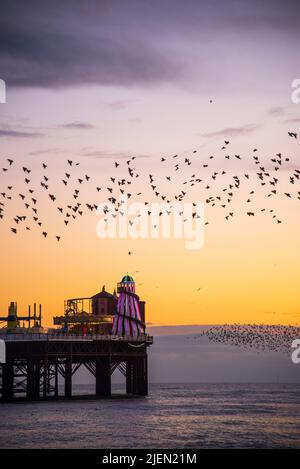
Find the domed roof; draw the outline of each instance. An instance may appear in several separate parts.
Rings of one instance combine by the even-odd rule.
[[[121,283],[128,282],[134,282],[134,281],[133,277],[127,274],[122,278],[122,279]]]

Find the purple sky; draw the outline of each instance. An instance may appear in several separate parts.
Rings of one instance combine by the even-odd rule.
[[[272,75],[271,88],[275,87],[284,73],[297,72],[297,48],[300,34],[298,24],[300,9],[298,1],[244,1],[240,0],[212,1],[191,0],[184,2],[176,0],[147,2],[139,0],[121,1],[103,1],[83,0],[41,2],[37,0],[19,1],[1,0],[1,72],[9,85],[50,87],[92,83],[96,84],[128,86],[134,85],[151,86],[160,83],[183,84],[190,87],[202,85],[203,90],[233,86],[242,88],[257,84],[262,87]],[[263,76],[267,79],[264,83],[260,80]],[[265,65],[258,71],[258,64]]]
[[[18,152],[22,143],[22,155],[26,152],[29,156],[50,155],[54,159],[71,153],[91,159],[125,155],[129,152],[139,155],[156,155],[161,152],[185,151],[195,144],[207,145],[212,138],[225,136],[239,138],[259,136],[261,130],[268,126],[273,133],[276,119],[282,122],[298,118],[296,106],[291,103],[291,81],[298,76],[299,64],[297,60],[300,35],[298,24],[300,5],[295,1],[282,2],[278,1],[151,1],[55,1],[48,2],[3,0],[1,4],[0,27],[0,75],[7,83],[7,104],[0,109],[0,135],[3,151]],[[214,107],[208,105],[211,97],[214,102]],[[236,106],[232,107],[233,96]]]

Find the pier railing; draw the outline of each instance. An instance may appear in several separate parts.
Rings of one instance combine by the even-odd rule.
[[[127,336],[109,335],[95,334],[77,335],[73,334],[37,333],[8,333],[4,334],[0,332],[0,338],[6,342],[13,341],[113,341],[119,341],[142,342],[153,343],[153,337],[147,334],[145,334],[138,336]]]

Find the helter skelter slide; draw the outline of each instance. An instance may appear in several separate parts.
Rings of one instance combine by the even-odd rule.
[[[117,313],[115,314],[112,329],[112,335],[133,336],[138,336],[145,333],[145,326],[141,319],[141,316],[139,306],[139,298],[135,291],[135,280],[128,274],[123,277],[121,282],[118,285],[117,290],[119,294],[117,306]]]

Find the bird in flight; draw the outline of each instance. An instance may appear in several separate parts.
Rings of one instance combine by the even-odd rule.
[[[0,219],[5,221],[9,202],[16,196],[20,198],[19,202],[29,212],[34,211],[34,227],[44,226],[43,236],[51,239],[50,229],[40,219],[39,213],[40,193],[36,185],[38,183],[51,201],[55,203],[56,214],[60,217],[64,229],[70,229],[74,221],[86,213],[95,212],[98,206],[92,198],[98,193],[114,207],[106,209],[113,217],[125,215],[117,196],[124,195],[128,198],[143,197],[148,189],[154,198],[168,203],[179,202],[190,196],[202,197],[210,207],[218,207],[226,211],[223,215],[227,221],[234,219],[235,210],[225,210],[236,202],[248,207],[243,213],[250,217],[260,214],[271,215],[275,223],[281,224],[282,220],[274,211],[259,207],[255,211],[252,207],[260,195],[256,188],[260,186],[267,201],[280,197],[296,201],[300,200],[299,184],[300,180],[300,169],[296,168],[287,173],[291,167],[290,158],[285,157],[280,150],[268,160],[260,158],[256,146],[252,151],[256,155],[250,155],[248,163],[246,155],[227,151],[234,145],[227,137],[221,149],[226,149],[226,154],[222,158],[227,167],[215,170],[219,155],[204,155],[196,148],[182,154],[177,153],[168,157],[157,157],[159,175],[155,174],[155,169],[142,181],[143,189],[135,187],[135,178],[144,177],[132,164],[138,165],[138,158],[130,157],[122,163],[115,161],[112,173],[107,176],[107,184],[103,181],[93,181],[89,174],[74,167],[80,164],[70,159],[65,161],[70,171],[59,174],[58,181],[62,181],[61,189],[55,189],[52,185],[53,181],[47,172],[49,164],[46,160],[41,166],[43,171],[41,177],[42,181],[35,181],[35,171],[26,165],[21,166],[24,173],[32,175],[22,180],[23,187],[16,194],[9,178],[11,173],[10,167],[16,160],[6,157],[9,167],[2,167],[7,189],[2,189],[0,196],[6,205],[0,205]],[[287,174],[287,182],[289,189],[280,190],[280,180]],[[18,224],[18,236],[21,232],[22,222],[15,214],[12,219]],[[241,198],[240,190],[243,186],[247,191],[248,197]],[[233,174],[231,170],[226,168],[234,164],[239,173]],[[248,164],[254,165],[253,172],[251,167],[244,173],[243,165]],[[297,132],[288,132],[290,138],[297,139]],[[161,217],[165,213],[170,216],[170,210],[158,212]],[[173,158],[177,159],[176,165],[169,164]],[[199,215],[194,211],[192,215],[195,220]],[[64,237],[54,235],[58,242]],[[176,171],[178,178],[173,177],[172,171]],[[146,198],[144,205],[150,204]],[[151,210],[147,210],[148,215],[151,216]],[[33,197],[27,195],[35,193]],[[125,168],[127,176],[124,176]],[[128,255],[133,254],[129,250]],[[14,164],[13,169],[18,167]]]

